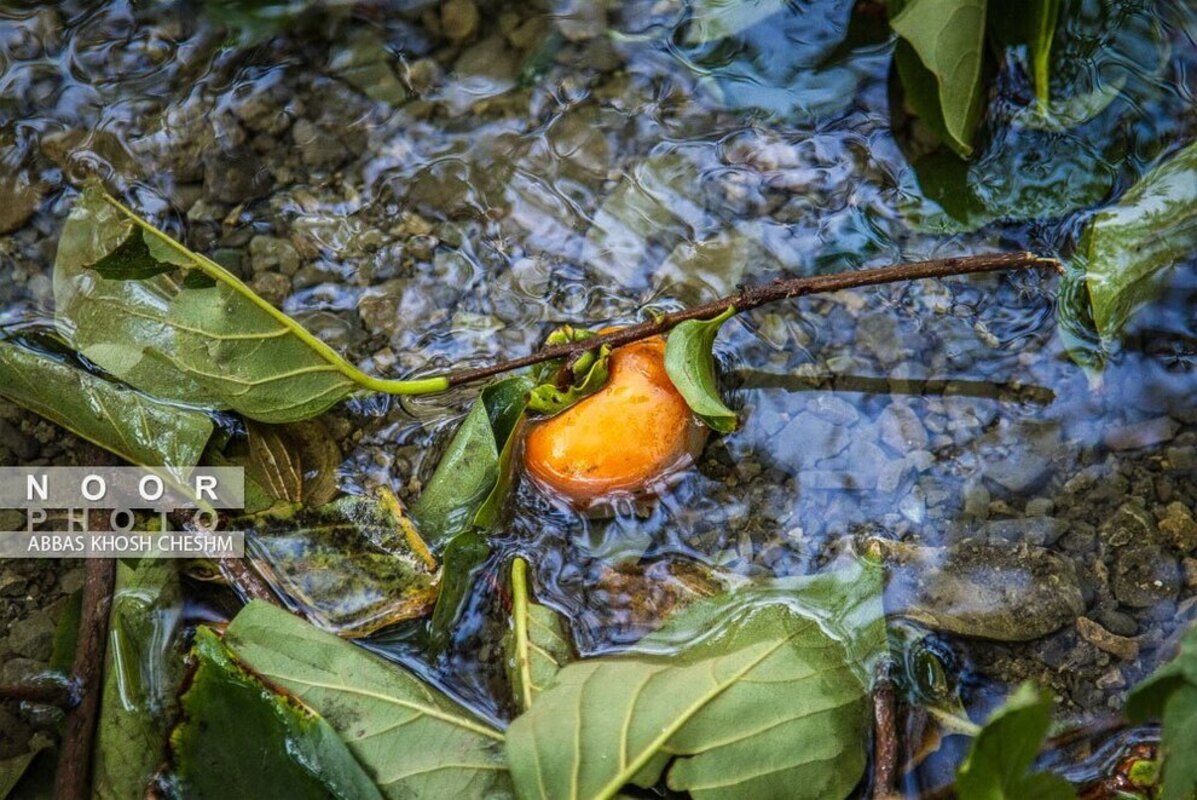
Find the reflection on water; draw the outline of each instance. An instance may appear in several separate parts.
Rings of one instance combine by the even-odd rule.
[[[7,325],[45,318],[51,306],[50,265],[58,229],[81,176],[97,172],[175,236],[218,260],[370,371],[407,376],[530,350],[554,325],[627,323],[644,312],[723,295],[743,282],[950,254],[1021,248],[1068,258],[1084,221],[1197,126],[1184,77],[1196,69],[1192,10],[1177,4],[1066,2],[1051,113],[1028,118],[1030,86],[1016,59],[999,73],[979,156],[967,166],[930,151],[895,105],[885,22],[875,4],[811,0],[726,37],[677,2],[632,1],[558,18],[549,4],[486,4],[479,23],[444,16],[437,3],[7,3],[0,13],[0,318]],[[1055,277],[1033,274],[875,288],[763,308],[729,323],[717,346],[730,402],[743,412],[743,430],[712,441],[686,480],[659,502],[602,519],[584,518],[522,485],[452,648],[425,671],[500,717],[486,690],[501,604],[494,591],[500,564],[517,551],[533,563],[542,601],[570,612],[580,648],[595,652],[638,636],[632,593],[602,588],[614,573],[653,572],[697,560],[750,576],[811,573],[826,561],[829,542],[862,534],[943,547],[965,539],[1046,547],[1072,562],[1087,613],[1118,635],[1148,637],[1146,660],[1126,665],[1080,639],[1071,626],[1032,644],[965,643],[981,671],[1005,681],[1035,676],[1056,687],[1072,709],[1103,709],[1150,664],[1150,642],[1164,638],[1193,589],[1178,576],[1160,593],[1138,591],[1133,572],[1181,576],[1181,553],[1160,521],[1197,505],[1195,285],[1190,262],[1138,321],[1098,382],[1072,362],[1056,326]],[[415,399],[365,398],[347,404],[347,489],[387,483],[409,499],[427,479],[471,392]],[[1139,512],[1130,540],[1109,521]],[[376,645],[410,662],[416,644]]]

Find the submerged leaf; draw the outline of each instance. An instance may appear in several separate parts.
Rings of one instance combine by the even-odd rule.
[[[846,796],[859,779],[866,761],[869,665],[886,646],[880,602],[880,570],[856,563],[845,571],[804,581],[788,581],[696,604],[626,654],[569,663],[507,732],[508,754],[517,790],[524,796],[605,798],[615,796],[629,781],[648,787],[665,775],[670,789],[699,798],[830,798]]]
[[[1012,4],[1002,13],[995,14],[989,24],[995,37],[1002,45],[1026,47],[1036,96],[1042,111],[1046,111],[1050,100],[1050,61],[1051,49],[1059,16],[1060,0],[1024,0]]]
[[[734,307],[709,320],[689,320],[678,325],[668,335],[665,358],[665,368],[674,385],[686,400],[691,409],[711,428],[721,433],[728,433],[735,430],[738,424],[737,414],[724,404],[719,393],[712,350],[715,339],[722,324],[736,313]]]
[[[0,341],[0,395],[43,416],[53,422],[136,465],[186,468],[196,466],[213,429],[212,419],[200,411],[166,404],[54,358],[7,341]]]
[[[1127,699],[1126,712],[1131,721],[1141,722],[1151,719],[1160,719],[1163,723],[1162,743],[1164,800],[1181,800],[1192,797],[1197,791],[1197,756],[1191,744],[1197,740],[1197,626],[1192,626],[1181,639],[1179,654],[1132,689]]]
[[[176,560],[146,558],[133,563],[119,560],[113,597],[98,726],[93,749],[92,777],[93,797],[119,799],[144,796],[150,780],[165,758],[164,746],[176,708],[178,685],[182,678],[178,638],[181,631],[181,599]]]
[[[546,687],[564,665],[574,659],[563,619],[556,611],[530,601],[527,578],[527,562],[517,557],[511,564],[511,587],[512,595],[511,628],[505,636],[503,642],[509,681],[516,707],[525,712],[531,707],[534,697]]]
[[[1144,175],[1118,202],[1094,217],[1085,232],[1082,244],[1094,320],[1097,330],[1103,338],[1115,338],[1137,307],[1154,298],[1169,268],[1190,257],[1197,246],[1197,143],[1191,143]]]
[[[299,324],[252,292],[243,282],[210,259],[190,251],[125,208],[94,183],[88,185],[64,226],[54,270],[56,318],[62,331],[81,354],[128,384],[158,397],[236,411],[263,422],[289,422],[314,416],[355,391],[364,389],[404,394],[446,389],[445,380],[384,381],[362,373]],[[197,273],[206,280],[188,280]]]
[[[980,115],[982,87],[981,82],[987,0],[891,0],[891,26],[910,46],[923,66],[934,78],[937,106],[946,143],[962,157],[972,155],[975,130]],[[907,71],[898,64],[906,91],[930,94],[922,79]]]
[[[561,359],[544,362],[533,369],[533,377],[539,384],[531,390],[528,402],[528,409],[541,414],[552,415],[562,412],[582,399],[600,390],[606,383],[609,373],[610,347],[604,344],[596,351],[589,351],[579,354],[572,362],[563,382],[560,375],[565,368],[565,360]],[[565,326],[554,331],[546,338],[545,346],[552,346],[588,340],[596,335],[592,331]]]
[[[255,557],[255,565],[272,586],[320,626],[346,637],[362,637],[385,626],[424,615],[432,608],[438,596],[439,578],[434,559],[397,504],[348,495],[319,508],[274,510],[238,521],[238,526],[246,531],[247,550]]]
[[[190,798],[262,798],[367,800],[381,795],[329,723],[293,698],[272,691],[227,648],[210,629],[200,627],[196,634],[195,656],[198,661],[196,673],[181,701],[185,719],[171,736],[182,796]]]
[[[1029,772],[1050,726],[1052,699],[1050,693],[1039,690],[1031,684],[1024,684],[988,720],[972,743],[967,757],[958,769],[956,789],[959,797],[989,800],[1022,800],[1027,797],[1048,800],[1064,800],[1075,797],[1075,793],[1065,778],[1046,772]]]
[[[247,468],[248,475],[275,499],[315,507],[329,502],[336,496],[338,488],[336,471],[341,461],[341,453],[328,431],[316,419],[280,425],[252,422],[248,423],[250,459]]]
[[[387,798],[438,798],[511,797],[511,789],[502,749],[503,734],[409,672],[317,629],[289,613],[256,600],[240,611],[227,630],[225,643],[255,672],[291,693],[322,716],[332,725]]]

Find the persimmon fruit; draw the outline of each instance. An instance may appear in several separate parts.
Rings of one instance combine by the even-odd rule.
[[[697,419],[666,373],[664,364],[665,340],[660,335],[616,348],[610,356],[608,381],[603,388],[558,415],[531,425],[524,444],[524,468],[536,483],[577,506],[587,508],[624,497],[648,496],[662,489],[670,476],[690,465],[705,443],[708,429]]]

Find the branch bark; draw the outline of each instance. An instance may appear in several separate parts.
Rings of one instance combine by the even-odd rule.
[[[100,683],[104,666],[116,563],[114,559],[94,558],[87,561],[82,600],[83,611],[77,648],[72,666],[71,692],[76,703],[66,716],[55,781],[54,800],[78,800],[86,796],[89,780],[92,743],[100,697]]]
[[[903,281],[957,276],[971,274],[1045,268],[1060,271],[1062,266],[1056,259],[1041,257],[1029,252],[1017,252],[946,258],[817,276],[780,279],[771,283],[745,289],[731,296],[683,310],[662,315],[654,320],[626,327],[579,342],[544,348],[525,356],[488,366],[455,372],[446,376],[450,386],[458,386],[550,360],[570,357],[606,344],[613,348],[664,333],[686,320],[710,320],[732,307],[738,312],[750,310],[771,302],[803,296]]]

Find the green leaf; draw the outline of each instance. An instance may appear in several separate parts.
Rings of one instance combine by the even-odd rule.
[[[409,672],[317,629],[282,610],[256,600],[245,607],[230,624],[224,641],[252,670],[293,695],[321,715],[332,725],[387,798],[509,797],[511,790],[502,749],[503,734]],[[276,792],[258,796],[278,796]]]
[[[82,590],[78,589],[67,598],[61,617],[56,625],[49,665],[50,670],[68,676],[72,666],[77,644],[82,615]]]
[[[1163,735],[1161,749],[1163,764],[1163,800],[1184,800],[1197,793],[1197,757],[1191,745],[1197,738],[1197,626],[1193,626],[1183,635],[1178,655],[1132,689],[1127,699],[1126,714],[1133,722],[1141,722],[1151,719],[1161,719],[1163,723]]]
[[[721,433],[728,433],[735,430],[738,424],[737,414],[723,403],[718,390],[712,348],[719,329],[724,322],[736,313],[734,307],[709,320],[689,320],[678,325],[668,335],[665,358],[665,365],[667,373],[692,410],[713,429]]]
[[[447,544],[441,553],[442,567],[440,592],[428,623],[428,631],[430,639],[430,651],[434,654],[441,652],[450,641],[457,621],[464,611],[479,569],[491,553],[491,549],[480,528],[471,528],[454,536]]]
[[[92,184],[88,185],[64,226],[54,270],[56,317],[60,329],[82,355],[127,383],[160,398],[237,411],[263,422],[289,422],[314,416],[350,394],[362,389],[395,393],[419,393],[447,389],[444,379],[389,381],[365,375],[289,317],[252,292],[242,281],[208,258],[191,252]],[[188,280],[197,272],[211,281]]]
[[[689,46],[699,45],[736,35],[774,15],[790,9],[787,0],[692,0],[689,23],[684,42]]]
[[[495,491],[501,481],[500,450],[506,448],[523,414],[533,382],[523,375],[500,380],[485,387],[458,429],[438,464],[436,471],[410,509],[421,533],[432,547],[443,546],[454,536],[467,530],[476,523],[476,514],[489,504],[488,515],[493,508]]]
[[[384,491],[381,498],[346,496],[318,508],[306,509],[287,507],[236,520],[237,527],[247,532],[247,548],[255,558],[255,567],[278,592],[319,626],[347,637],[365,636],[385,626],[426,614],[438,597],[438,575],[435,561],[392,495]]]
[[[975,129],[980,116],[982,91],[981,72],[984,53],[984,38],[986,19],[986,0],[908,0],[908,2],[891,2],[891,9],[900,6],[901,10],[891,16],[891,28],[908,43],[927,71],[934,77],[939,111],[946,143],[964,158],[972,155]],[[902,75],[907,91],[915,90],[916,86],[905,82],[909,75]]]
[[[1059,16],[1060,0],[1020,0],[1008,4],[990,21],[990,29],[995,39],[1001,44],[1007,46],[1026,46],[1028,54],[1031,75],[1041,110],[1046,112],[1050,102],[1050,58],[1052,44]]]
[[[199,664],[188,690],[181,699],[185,719],[170,737],[183,792],[187,798],[254,798],[273,797],[354,800],[381,798],[378,791],[328,722],[294,699],[274,692],[236,658],[211,630],[201,627],[196,632],[195,656]]]
[[[846,796],[859,780],[865,766],[869,719],[868,666],[885,648],[880,569],[855,562],[846,570],[807,581],[790,580],[697,603],[624,655],[581,660],[566,665],[508,730],[507,743],[512,775],[520,796],[605,798],[615,796],[629,781],[648,787],[665,775],[669,788],[699,798],[833,798]]]
[[[1023,684],[988,720],[972,743],[969,753],[958,769],[956,789],[959,797],[980,800],[1022,800],[1029,797],[1045,800],[1061,800],[1075,797],[1075,792],[1064,778],[1045,772],[1031,773],[1030,769],[1042,745],[1051,722],[1052,699],[1050,693],[1038,689],[1030,684]]]
[[[567,387],[563,388],[557,384],[558,377],[565,364],[564,358],[540,363],[533,370],[533,378],[539,384],[531,390],[527,406],[529,410],[546,415],[555,415],[565,410],[585,397],[598,391],[605,385],[609,374],[610,346],[602,345],[597,352],[589,351],[580,354],[572,364]],[[546,339],[545,346],[552,346],[587,340],[596,336],[593,332],[567,325],[553,331]]]
[[[535,696],[546,688],[563,666],[574,659],[564,621],[557,611],[530,601],[527,580],[527,562],[517,556],[511,564],[511,583],[512,597],[511,628],[504,638],[503,642],[509,681],[516,705],[521,712],[529,710]]]
[[[178,638],[181,631],[181,593],[175,561],[168,559],[142,559],[134,563],[118,561],[112,605],[99,718],[93,749],[92,777],[93,797],[119,799],[144,796],[150,779],[162,763],[170,723],[175,714],[178,687],[182,677]]]
[[[1082,238],[1082,246],[1087,272],[1087,281],[1096,330],[1105,339],[1115,338],[1138,306],[1154,298],[1167,275],[1167,269],[1190,257],[1197,246],[1197,143],[1191,143],[1146,174],[1114,205],[1097,214],[1090,222]]]
[[[168,405],[44,354],[35,352],[7,341],[0,341],[0,395],[36,413],[136,465],[183,468],[196,466],[213,429],[212,419],[200,411]]]

